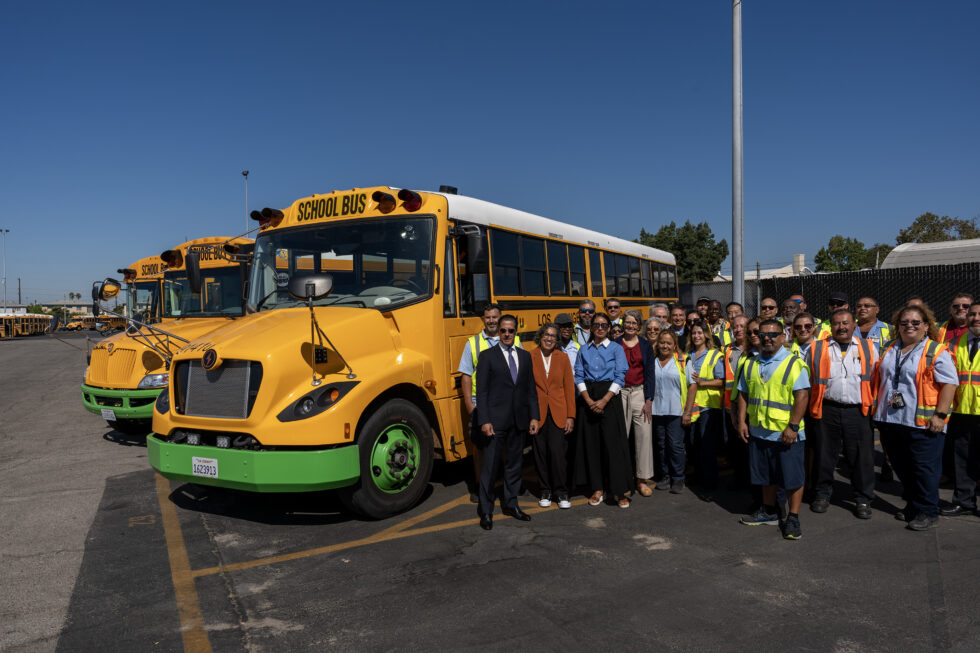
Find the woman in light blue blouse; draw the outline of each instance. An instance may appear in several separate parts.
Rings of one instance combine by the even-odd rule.
[[[655,438],[658,451],[659,479],[656,483],[656,489],[678,494],[683,491],[685,466],[684,431],[681,421],[687,396],[687,384],[684,354],[678,350],[677,336],[668,328],[659,333],[656,343],[656,359],[654,367],[656,377],[652,409]]]
[[[607,490],[621,508],[629,508],[628,493],[632,485],[632,471],[625,422],[619,394],[625,380],[628,364],[623,348],[608,338],[611,321],[606,313],[596,313],[591,326],[591,341],[581,348],[574,364],[574,378],[581,402],[577,411],[576,466],[576,481],[588,484],[592,493],[588,503],[594,507],[603,502]]]

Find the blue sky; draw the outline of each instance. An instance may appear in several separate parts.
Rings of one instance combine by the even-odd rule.
[[[56,300],[131,262],[193,237],[239,234],[245,225],[242,170],[249,169],[249,208],[282,207],[303,196],[359,186],[386,184],[425,190],[455,184],[462,193],[631,239],[672,220],[708,221],[718,238],[731,238],[731,5],[725,1],[649,2],[328,2],[6,3],[2,27],[0,195],[5,209],[0,228],[11,228],[7,244],[8,301],[15,301],[18,276],[27,300]],[[893,244],[897,232],[925,210],[969,219],[980,214],[980,38],[980,2],[809,2],[745,0],[743,14],[746,265],[785,265],[800,251],[808,260],[836,233]]]

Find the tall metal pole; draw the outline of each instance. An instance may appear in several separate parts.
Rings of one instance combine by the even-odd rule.
[[[244,178],[245,202],[245,231],[247,232],[249,229],[249,222],[248,199],[248,187],[247,182],[249,171],[245,170],[241,172]]]
[[[7,304],[6,289],[7,291],[6,264],[6,256],[5,252],[6,234],[9,233],[9,229],[0,229],[0,233],[3,237],[2,247],[3,259],[3,306],[5,314],[6,312]]]
[[[733,0],[732,61],[733,65],[732,112],[733,137],[732,144],[732,240],[733,246],[732,263],[733,267],[732,278],[732,301],[743,303],[744,288],[743,243],[744,238],[743,219],[743,160],[742,73],[741,0]]]

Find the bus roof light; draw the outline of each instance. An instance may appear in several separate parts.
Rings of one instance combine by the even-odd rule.
[[[161,259],[166,266],[170,268],[180,268],[183,264],[183,253],[178,249],[174,249],[170,250],[165,250],[160,256]]]
[[[401,189],[398,193],[398,199],[403,201],[404,209],[410,212],[418,211],[421,207],[422,203],[422,199],[419,194],[407,189]]]
[[[253,211],[249,214],[251,218],[259,222],[260,229],[264,229],[268,227],[277,227],[285,215],[279,210],[266,207],[261,210],[263,211]]]
[[[389,213],[395,209],[396,203],[395,198],[391,195],[379,190],[372,193],[372,200],[377,203],[379,212],[385,214]]]
[[[117,272],[123,275],[124,282],[129,283],[136,279],[137,274],[136,270],[131,268],[126,268],[124,269],[118,269]]]

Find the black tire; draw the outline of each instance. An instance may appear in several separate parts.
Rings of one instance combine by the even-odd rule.
[[[152,421],[147,419],[118,419],[113,421],[107,420],[108,425],[116,431],[129,435],[139,435],[148,434],[152,429]]]
[[[394,399],[385,403],[370,416],[357,436],[357,444],[359,452],[360,478],[355,484],[338,490],[338,496],[348,509],[373,519],[382,519],[404,511],[416,505],[428,487],[433,465],[433,444],[431,427],[425,415],[415,404],[403,399]],[[394,455],[399,459],[405,459],[403,467],[400,463],[395,464],[396,473],[409,475],[407,484],[387,493],[379,488],[374,478],[391,478],[383,475],[378,465],[372,465],[372,454],[377,455],[376,447],[382,447],[381,442],[387,439],[388,434],[400,427],[410,429],[415,436],[409,449],[399,447]],[[409,442],[410,438],[396,436],[391,438],[391,442]],[[414,470],[409,469],[414,463]]]

